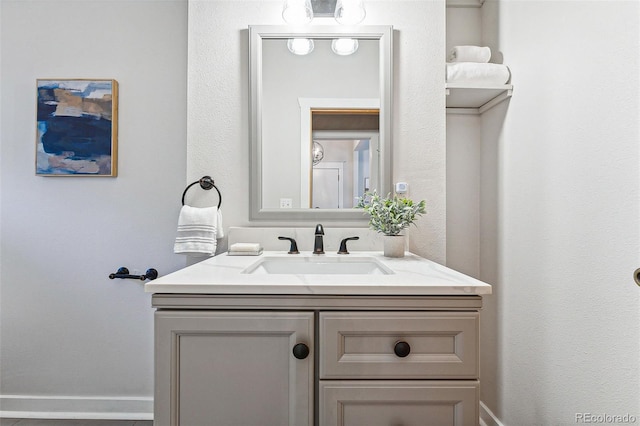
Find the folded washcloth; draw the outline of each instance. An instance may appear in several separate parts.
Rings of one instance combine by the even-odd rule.
[[[230,246],[230,251],[245,252],[249,252],[258,251],[262,248],[261,247],[259,243],[235,243]]]
[[[491,57],[491,51],[489,47],[472,46],[468,46],[455,46],[451,51],[447,59],[448,62],[465,62],[488,63]]]
[[[467,83],[479,85],[500,85],[508,83],[510,79],[510,72],[508,67],[502,64],[484,63],[460,62],[446,63],[446,83]]]
[[[216,239],[224,237],[221,212],[217,207],[201,208],[193,207],[184,205],[180,212],[177,231],[177,236],[174,245],[174,253],[178,253],[196,255],[214,255],[216,249],[217,243]]]
[[[263,251],[263,247],[258,243],[233,243],[229,248],[228,255],[238,255],[252,256],[260,255]]]

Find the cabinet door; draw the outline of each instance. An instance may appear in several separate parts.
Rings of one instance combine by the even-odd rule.
[[[479,395],[478,381],[389,381],[320,381],[319,392],[319,424],[325,426],[477,426],[479,421],[478,399]]]
[[[155,380],[154,426],[207,426],[211,425],[232,426],[258,426],[313,425],[313,330],[314,324],[313,313],[307,312],[157,311],[155,315]],[[306,344],[311,351],[305,359],[295,358],[292,347],[300,343]]]

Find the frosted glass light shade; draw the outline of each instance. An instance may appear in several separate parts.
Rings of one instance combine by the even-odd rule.
[[[348,25],[354,25],[363,21],[366,15],[366,12],[363,0],[337,0],[334,17],[338,23]]]
[[[339,55],[344,56],[350,55],[356,52],[359,46],[358,40],[351,38],[342,38],[338,39],[333,39],[331,44],[331,48],[333,52]]]
[[[287,46],[290,52],[299,55],[306,55],[312,52],[314,48],[314,43],[312,39],[302,38],[294,38],[292,39],[288,39]]]
[[[318,142],[314,140],[312,146],[312,161],[313,165],[316,165],[320,163],[324,157],[324,149],[322,145]]]
[[[314,14],[310,0],[285,0],[284,2],[282,16],[286,23],[296,25],[302,25],[307,24],[312,21]]]

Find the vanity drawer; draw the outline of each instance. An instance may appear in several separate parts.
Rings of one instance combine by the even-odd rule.
[[[319,424],[326,426],[378,426],[401,425],[442,426],[477,426],[479,417],[479,382],[475,380],[429,381],[416,380],[396,381],[390,380],[378,381],[372,380],[348,381],[333,380],[319,382]]]
[[[319,374],[322,379],[477,379],[479,368],[478,341],[479,337],[479,314],[475,312],[321,312],[319,318],[320,323],[319,332],[320,341]],[[409,348],[409,354],[402,353]]]

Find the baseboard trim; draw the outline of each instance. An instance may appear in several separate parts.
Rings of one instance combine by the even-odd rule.
[[[153,397],[95,397],[73,396],[38,396],[16,395],[0,395],[0,418],[73,419],[135,420],[153,420]]]
[[[480,426],[505,426],[495,415],[481,400],[480,403]]]
[[[39,396],[9,395],[0,395],[0,418],[66,419],[127,420],[153,420],[153,397],[115,397],[111,398],[99,397],[61,397]],[[480,426],[505,426],[481,400],[480,405]]]

